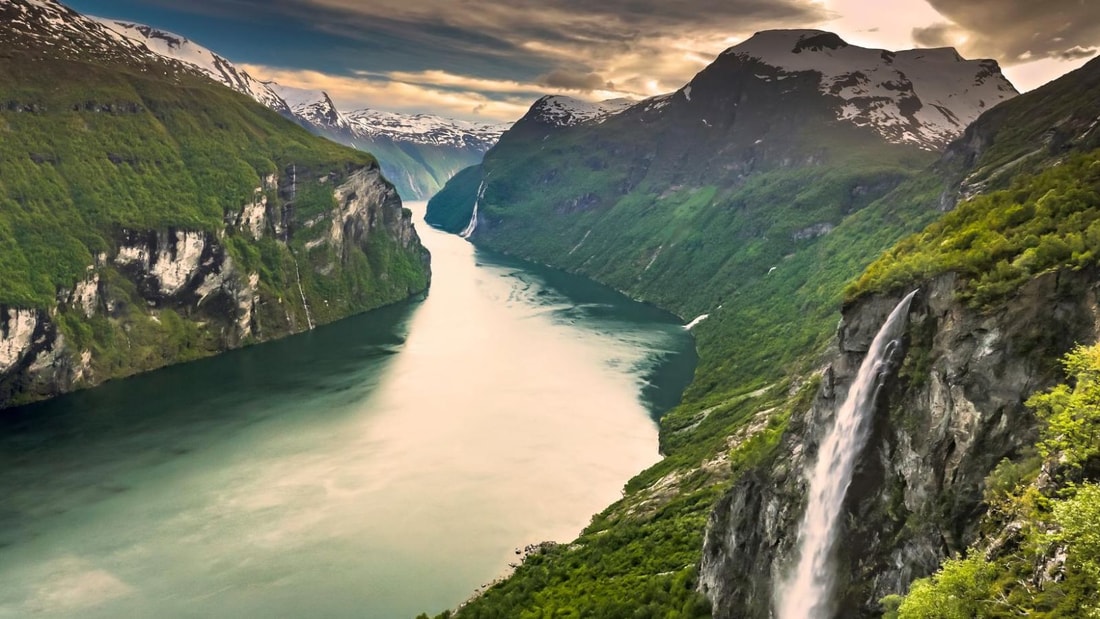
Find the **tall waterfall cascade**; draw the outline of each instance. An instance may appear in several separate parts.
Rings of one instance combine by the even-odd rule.
[[[807,507],[800,527],[797,542],[797,563],[785,578],[778,579],[775,594],[776,618],[781,619],[831,619],[835,565],[831,564],[839,532],[844,499],[851,482],[855,465],[868,437],[870,426],[868,422],[875,407],[877,396],[903,336],[910,305],[917,291],[913,291],[898,303],[876,335],[865,357],[842,405],[836,412],[835,420],[820,444],[817,460],[809,476]]]
[[[478,222],[478,216],[479,204],[485,191],[485,181],[483,180],[479,186],[476,196],[471,217],[467,225],[460,234],[461,238],[469,238],[476,230]]]

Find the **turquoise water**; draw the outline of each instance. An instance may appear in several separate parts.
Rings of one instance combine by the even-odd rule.
[[[114,383],[0,416],[0,617],[406,617],[456,606],[477,588],[505,572],[518,547],[544,540],[568,541],[601,509],[618,498],[626,480],[658,459],[655,416],[676,402],[696,364],[692,341],[675,318],[582,279],[476,250],[464,240],[418,225],[433,258],[434,283],[428,298],[341,321],[306,334]]]

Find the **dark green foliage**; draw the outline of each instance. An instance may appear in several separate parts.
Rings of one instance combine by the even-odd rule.
[[[1080,347],[1065,357],[1065,368],[1074,385],[1064,384],[1028,400],[1044,424],[1038,447],[1042,460],[1029,455],[1017,462],[1004,461],[987,479],[987,498],[991,509],[982,523],[988,537],[970,549],[967,557],[945,561],[939,573],[914,583],[907,597],[884,600],[895,619],[995,619],[1024,616],[1046,618],[1100,616],[1100,490],[1095,465],[1100,456],[1100,347]],[[1047,479],[1040,482],[1040,463]]]
[[[1069,156],[1063,163],[1038,173],[1019,177],[1010,188],[977,197],[965,203],[923,231],[904,240],[876,261],[846,292],[849,299],[872,292],[901,289],[944,272],[956,272],[965,278],[962,295],[973,305],[984,306],[1008,296],[1038,273],[1054,268],[1080,268],[1097,264],[1100,247],[1100,151]]]
[[[43,112],[0,111],[0,261],[0,304],[51,307],[58,288],[71,288],[94,261],[92,255],[112,247],[114,235],[121,228],[151,230],[178,227],[216,231],[224,227],[225,213],[239,210],[261,184],[261,177],[293,164],[314,174],[301,184],[301,198],[295,205],[306,214],[331,205],[331,190],[314,182],[321,174],[374,164],[373,157],[319,139],[241,95],[199,78],[187,78],[182,86],[90,64],[57,60],[36,63],[0,62],[0,87],[36,104]],[[131,113],[73,110],[87,101],[134,104],[142,111]]]
[[[430,209],[425,219],[430,225],[455,233],[461,232],[469,222],[473,208],[473,201],[477,194],[482,178],[482,173],[481,165],[469,167],[460,171],[446,183],[446,188],[432,199],[432,204],[438,205]],[[447,206],[438,206],[446,202]]]
[[[333,210],[333,187],[355,170],[378,166],[373,156],[323,140],[246,97],[168,64],[69,60],[35,48],[32,39],[15,40],[0,40],[0,88],[5,100],[0,115],[0,305],[58,310],[52,315],[71,353],[92,352],[90,373],[96,382],[211,354],[242,343],[227,339],[235,308],[215,304],[198,308],[183,302],[154,307],[110,259],[125,231],[164,231],[170,228],[205,231],[222,246],[242,277],[259,274],[257,312],[252,323],[256,339],[268,339],[304,329],[307,323],[297,280],[296,265],[316,323],[323,323],[399,300],[428,286],[426,264],[420,247],[403,248],[382,230],[371,234],[364,245],[346,248],[343,256],[327,243],[308,253],[304,244],[325,225],[310,227],[304,222]],[[271,229],[258,241],[227,223],[260,194],[264,190],[276,218],[285,210],[291,234],[275,239]],[[101,279],[100,297],[113,308],[100,307],[91,318],[59,301],[93,270]],[[265,186],[270,174],[278,176],[280,187]]]
[[[903,246],[933,262],[945,260],[935,242],[955,237],[954,221],[987,228],[981,204],[995,204],[1006,228],[1029,228],[1006,256],[1027,255],[1025,278],[1046,268],[1090,263],[1097,240],[1088,236],[1095,196],[1093,163],[1088,158],[1098,138],[1087,133],[1098,114],[1100,65],[1003,104],[985,116],[930,169],[930,155],[892,146],[822,116],[810,97],[782,96],[755,82],[718,75],[738,91],[736,99],[716,98],[710,122],[700,125],[696,112],[627,112],[598,125],[558,128],[520,121],[478,167],[467,170],[429,203],[430,222],[455,232],[468,223],[478,185],[486,181],[475,242],[584,274],[689,318],[706,312],[711,316],[695,328],[701,363],[681,405],[661,419],[661,447],[666,459],[628,482],[624,499],[596,519],[580,544],[557,549],[461,610],[460,616],[603,616],[579,612],[583,592],[598,590],[608,600],[637,599],[629,608],[651,612],[644,583],[657,576],[640,556],[630,579],[612,569],[639,546],[688,558],[686,566],[698,564],[698,539],[667,537],[697,546],[661,545],[614,535],[615,530],[655,533],[642,527],[700,526],[712,500],[736,477],[772,458],[792,412],[806,409],[817,385],[810,380],[794,395],[788,395],[792,380],[810,374],[834,328],[845,287],[886,250],[940,218],[963,178],[974,191],[1005,189],[1004,193],[970,202],[939,225],[943,236]],[[1020,281],[992,264],[973,271],[986,299],[1007,293]],[[913,285],[937,269],[902,270],[880,287],[858,284],[848,294]],[[902,370],[907,376],[928,375],[929,352],[917,350]],[[985,567],[970,565],[954,583],[984,582]],[[1002,471],[1001,486],[1028,473],[1033,463]],[[608,542],[597,546],[589,536],[606,524]],[[981,239],[981,234],[958,240],[960,253]],[[656,616],[679,616],[680,608],[666,603]],[[640,508],[657,495],[665,497],[657,511]],[[692,105],[708,105],[702,88],[694,89]],[[896,614],[901,600],[891,599],[884,609]],[[1013,210],[1031,199],[1036,211]],[[790,78],[783,87],[797,90],[800,78]],[[1055,161],[1062,165],[1048,173],[1041,171]],[[1013,182],[1022,171],[1036,176]]]

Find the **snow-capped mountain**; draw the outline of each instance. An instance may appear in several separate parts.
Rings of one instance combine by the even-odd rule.
[[[138,45],[142,46],[161,56],[179,61],[197,68],[209,77],[237,91],[247,95],[264,105],[285,115],[290,113],[290,109],[284,99],[274,91],[271,84],[259,81],[220,55],[179,35],[140,24],[94,18],[98,20],[111,31]]]
[[[95,60],[106,62],[124,62],[136,67],[148,63],[157,64],[160,71],[164,69],[165,59],[144,45],[119,37],[118,33],[95,20],[82,15],[52,0],[1,0],[0,5],[0,21],[3,25],[4,37],[11,43],[18,43],[20,39],[27,39],[27,45],[17,46],[51,58],[62,59]],[[184,65],[172,63],[173,70],[184,70]]]
[[[397,187],[400,194],[407,199],[423,199],[431,196],[452,176],[463,168],[479,163],[484,154],[493,146],[508,125],[487,125],[448,119],[430,115],[410,115],[366,109],[342,113],[326,92],[293,88],[272,84],[272,88],[286,101],[296,119],[312,131],[335,141],[373,153],[378,157],[384,173]]]
[[[812,73],[818,76],[820,93],[836,99],[836,112],[838,119],[873,128],[890,142],[916,144],[928,150],[939,150],[961,135],[964,129],[983,112],[1018,93],[993,60],[965,60],[952,48],[918,49],[894,52],[850,45],[835,34],[817,30],[773,30],[758,33],[744,42],[725,51],[722,57],[733,57],[755,68],[754,75],[758,80],[780,82],[800,73]],[[692,85],[678,92],[690,101]]]
[[[351,123],[345,115],[339,111],[332,99],[326,92],[318,90],[309,90],[283,86],[275,83],[269,83],[272,90],[277,93],[289,107],[296,118],[308,126],[330,130],[345,130],[350,129]]]
[[[618,205],[646,205],[639,218],[654,216],[640,236],[680,225],[658,214],[678,196],[715,187],[731,196],[713,204],[735,212],[775,201],[798,206],[800,216],[814,212],[813,218],[780,233],[798,243],[831,233],[846,215],[881,197],[959,136],[981,114],[1017,94],[993,60],[966,61],[950,48],[892,52],[849,45],[835,34],[816,30],[763,31],[722,53],[679,90],[635,102],[588,103],[557,96],[540,98],[487,155],[481,165],[455,178],[431,203],[427,220],[448,230],[462,231],[471,220],[474,203],[478,205],[479,235],[527,216],[509,213],[510,205],[537,202],[541,217],[568,217],[576,212],[621,212]],[[769,217],[762,217],[760,228],[744,231],[746,238],[757,238]],[[669,238],[661,237],[651,248],[653,260]],[[828,208],[821,206],[826,195],[842,197]]]
[[[486,151],[493,146],[508,125],[487,125],[447,119],[429,115],[410,115],[366,109],[344,114],[325,91],[289,87],[256,78],[218,54],[180,35],[148,26],[126,22],[87,19],[47,0],[27,0],[35,6],[42,6],[80,18],[104,38],[132,46],[135,54],[144,54],[169,60],[199,72],[294,120],[313,132],[338,142],[374,153],[378,158],[385,174],[397,187],[402,196],[411,199],[426,198],[436,191],[449,177],[460,169],[478,163]]]
[[[426,145],[447,146],[487,151],[499,138],[509,125],[505,124],[481,124],[444,118],[426,114],[408,115],[366,109],[350,112],[348,116],[359,136],[376,138],[402,136],[408,141]]]
[[[638,102],[633,100],[624,98],[613,99],[597,102],[589,102],[566,96],[558,95],[551,95],[543,97],[534,103],[525,118],[544,124],[554,126],[572,126],[588,122],[601,122],[612,116],[625,110]]]

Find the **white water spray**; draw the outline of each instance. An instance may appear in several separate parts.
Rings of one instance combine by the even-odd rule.
[[[869,428],[868,417],[872,410],[885,373],[900,342],[910,305],[917,291],[913,291],[896,306],[876,335],[842,406],[838,409],[834,423],[821,443],[809,485],[808,502],[798,537],[798,565],[776,589],[776,609],[778,619],[828,619],[834,578],[831,560],[836,541],[844,498],[851,482],[855,463],[866,442]]]
[[[311,314],[307,299],[303,289],[300,274],[300,270],[296,257],[291,251],[291,256],[295,266],[297,286],[301,297],[307,320],[308,329],[312,331],[315,327]]]
[[[475,200],[471,217],[467,225],[459,235],[463,238],[469,238],[476,230],[478,222],[478,213],[480,200],[481,200],[485,191],[485,182],[484,180],[480,183]]]

